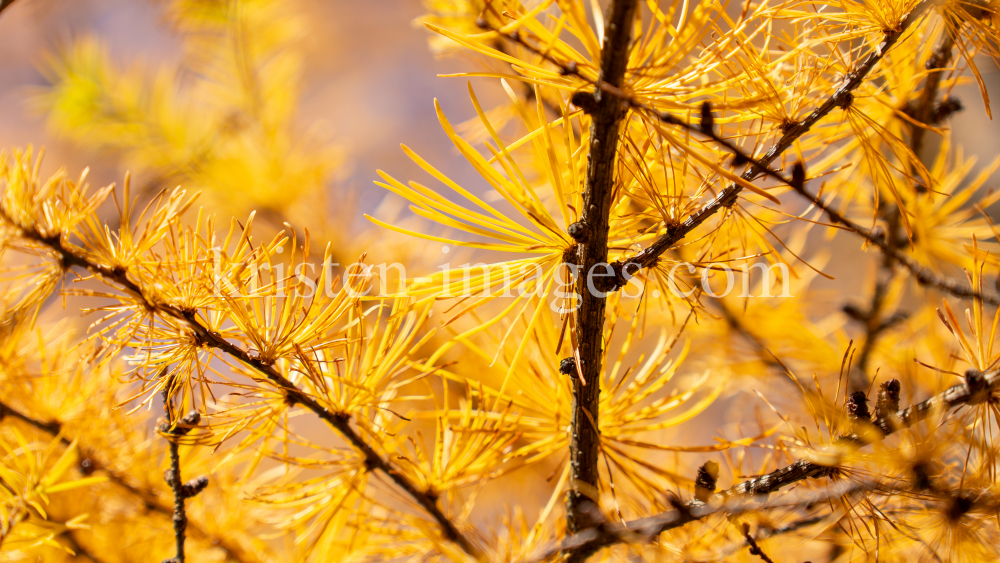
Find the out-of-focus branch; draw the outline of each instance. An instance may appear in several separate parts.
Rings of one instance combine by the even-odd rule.
[[[788,367],[769,350],[763,340],[749,329],[736,312],[732,311],[724,301],[720,299],[716,299],[711,301],[726,322],[732,329],[739,333],[741,337],[753,347],[757,353],[759,360],[772,369],[783,371],[787,371]]]
[[[2,12],[14,2],[14,0],[0,0],[0,12]]]
[[[803,518],[780,527],[774,528],[763,527],[758,529],[752,536],[753,541],[758,541],[793,532],[815,525],[827,520],[828,516],[823,515]],[[733,555],[750,545],[748,540],[729,548],[718,555],[720,560]]]
[[[756,501],[797,482],[810,478],[828,477],[837,469],[803,459],[765,475],[750,479],[712,496],[707,504],[696,500],[680,505],[676,509],[654,516],[617,525],[604,524],[567,537],[560,545],[547,550],[540,560],[559,552],[570,553],[582,550],[592,553],[599,549],[621,543],[649,542],[656,538],[659,534],[716,513],[738,514],[746,510],[759,510],[781,504]],[[988,400],[994,391],[1000,388],[1000,370],[984,373],[970,370],[966,373],[965,381],[948,389],[942,393],[890,415],[877,411],[874,426],[887,436],[902,428],[911,426],[935,413],[943,413],[964,405],[976,405]],[[842,437],[841,441],[862,446],[868,443],[863,435],[852,434]],[[856,489],[847,488],[835,496],[839,496]]]
[[[259,372],[286,393],[289,401],[301,404],[330,425],[361,453],[367,466],[381,471],[414,500],[435,520],[448,540],[453,542],[470,555],[478,556],[480,551],[437,506],[436,497],[420,489],[413,482],[373,449],[350,424],[350,417],[343,413],[334,413],[325,408],[309,395],[297,387],[274,367],[251,355],[207,328],[199,319],[196,311],[181,309],[168,303],[155,302],[149,299],[141,287],[129,277],[126,269],[114,269],[90,261],[81,253],[63,244],[60,237],[44,237],[36,231],[22,228],[20,234],[23,238],[47,247],[61,256],[62,264],[65,269],[76,267],[87,270],[118,286],[141,301],[149,310],[185,323],[203,345],[216,349]],[[17,224],[8,217],[2,217],[10,224]]]
[[[919,158],[926,130],[924,125],[933,124],[938,121],[934,116],[941,81],[944,77],[946,68],[951,62],[955,45],[955,40],[951,31],[946,27],[945,36],[925,65],[929,72],[920,98],[911,116],[919,125],[914,124],[911,129],[910,150]]]
[[[889,289],[895,276],[895,260],[887,254],[883,254],[877,273],[870,304],[867,311],[862,311],[852,305],[845,306],[845,312],[855,320],[864,324],[865,336],[857,356],[856,366],[851,375],[851,390],[867,389],[870,383],[869,364],[873,350],[882,333],[902,320],[904,316],[897,313],[884,320],[882,315]],[[935,118],[935,111],[938,107],[937,98],[944,72],[952,58],[955,42],[950,30],[946,29],[945,36],[925,65],[929,73],[915,108],[909,111],[912,118],[920,125],[912,124],[909,146],[914,156],[919,159],[927,124],[935,124],[943,119],[940,115]],[[885,240],[901,251],[905,246],[905,238],[900,231],[899,208],[892,204],[883,215],[888,218]]]
[[[754,537],[750,533],[749,524],[743,522],[742,531],[748,545],[750,554],[756,556],[766,563],[775,563],[761,548]]]
[[[103,560],[98,558],[91,552],[81,545],[75,536],[74,530],[70,529],[65,532],[62,536],[76,557],[84,557],[96,563],[103,563]]]
[[[811,194],[805,190],[804,186],[797,186],[796,191],[811,202],[818,208],[825,212],[832,222],[843,226],[847,229],[863,237],[873,244],[877,246],[888,256],[908,270],[911,274],[920,284],[933,287],[961,298],[974,298],[993,305],[1000,305],[1000,297],[979,292],[963,283],[946,277],[940,276],[918,262],[898,249],[894,243],[847,218],[829,206],[818,197]]]

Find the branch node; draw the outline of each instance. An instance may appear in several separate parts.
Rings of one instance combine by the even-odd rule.
[[[567,232],[574,241],[579,242],[585,241],[589,234],[590,230],[585,222],[581,221],[571,223],[567,228]]]
[[[953,115],[965,109],[963,105],[959,99],[955,97],[948,97],[948,98],[936,104],[930,116],[930,125],[937,125],[943,122]]]
[[[204,475],[188,481],[181,486],[182,495],[186,498],[190,498],[195,496],[204,490],[208,484],[208,478]]]
[[[971,368],[965,372],[964,376],[966,384],[969,387],[970,397],[967,404],[978,404],[983,402],[989,398],[989,387],[982,371]]]
[[[580,109],[586,114],[591,115],[597,111],[599,104],[597,98],[593,93],[584,91],[576,91],[571,98],[571,103]]]
[[[843,95],[838,98],[835,104],[835,106],[843,110],[848,110],[854,102],[855,98],[853,92],[849,91],[845,91]]]
[[[92,475],[97,468],[93,460],[88,457],[84,457],[79,461],[78,466],[78,470],[80,474],[84,476],[88,476]]]
[[[865,391],[854,391],[850,396],[845,406],[849,418],[852,422],[869,421],[871,417],[868,405],[868,400]]]
[[[886,436],[893,431],[893,424],[897,419],[896,413],[899,411],[899,405],[901,385],[897,379],[890,379],[880,385],[879,391],[876,404],[875,417],[875,424]]]
[[[779,129],[783,135],[786,135],[801,124],[801,122],[790,118],[785,118],[779,125]]]
[[[695,484],[695,498],[699,501],[705,503],[715,491],[719,472],[718,462],[708,461],[698,469]]]

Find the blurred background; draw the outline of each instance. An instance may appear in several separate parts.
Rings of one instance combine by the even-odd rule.
[[[460,70],[463,62],[453,59],[436,59],[427,47],[428,31],[412,22],[426,11],[418,0],[380,0],[376,3],[301,0],[287,4],[298,9],[305,25],[291,43],[303,56],[300,110],[296,120],[301,129],[317,135],[343,151],[344,162],[337,168],[335,183],[346,189],[369,191],[376,167],[392,167],[408,161],[399,149],[400,142],[421,146],[432,159],[445,160],[446,140],[434,115],[432,99],[438,96],[446,106],[468,101],[463,85],[456,80],[450,85],[435,74]],[[180,66],[184,59],[183,41],[166,16],[166,2],[123,0],[19,0],[0,17],[0,143],[4,146],[32,144],[47,147],[49,164],[63,163],[71,172],[91,165],[94,182],[121,181],[126,165],[110,155],[82,149],[77,143],[67,143],[47,129],[43,112],[33,111],[25,101],[36,89],[50,85],[42,71],[47,54],[57,53],[74,40],[86,36],[100,36],[118,67],[142,66],[146,71]]]

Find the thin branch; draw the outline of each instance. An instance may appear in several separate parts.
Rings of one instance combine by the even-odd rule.
[[[818,515],[800,519],[780,527],[775,528],[763,527],[758,527],[757,533],[752,536],[755,541],[763,540],[788,533],[791,533],[821,523],[830,517],[827,515]],[[734,546],[718,554],[719,560],[734,555],[750,544],[744,541],[742,544]]]
[[[878,235],[847,218],[829,206],[818,197],[807,192],[804,187],[797,187],[796,191],[811,202],[818,208],[825,212],[833,223],[842,225],[851,231],[863,237],[873,244],[877,246],[887,255],[907,269],[920,284],[933,287],[951,294],[957,297],[978,299],[995,306],[1000,305],[1000,298],[996,295],[988,295],[978,291],[957,280],[941,276],[932,271],[898,249],[891,241],[887,241],[885,236]]]
[[[75,557],[84,557],[89,559],[95,563],[103,563],[103,561],[81,545],[75,536],[73,529],[68,529],[62,536],[73,552]]]
[[[750,533],[749,523],[743,522],[742,531],[748,545],[750,554],[756,556],[766,563],[775,563],[761,548],[755,539]]]
[[[749,512],[757,512],[771,508],[788,507],[810,508],[846,496],[851,496],[876,487],[873,483],[859,484],[845,481],[831,486],[820,493],[804,495],[796,499],[783,498],[763,501],[750,497],[730,498],[720,501],[718,497],[708,504],[696,501],[682,505],[676,509],[645,518],[619,524],[608,523],[567,537],[558,546],[550,546],[527,561],[534,563],[545,561],[561,553],[571,554],[583,549],[592,552],[607,547],[623,543],[638,544],[651,542],[661,533],[716,514],[736,516]]]
[[[867,311],[863,311],[852,305],[846,305],[843,310],[848,316],[864,325],[865,333],[863,342],[857,355],[857,361],[851,371],[850,378],[850,391],[867,390],[871,381],[868,374],[868,369],[874,347],[882,333],[906,317],[900,314],[893,315],[886,319],[882,319],[882,311],[886,304],[890,286],[895,276],[894,261],[888,254],[882,254],[882,259],[879,265],[870,303]],[[893,234],[897,233],[895,226],[899,222],[893,221],[893,225],[888,231]]]
[[[563,76],[574,76],[604,94],[608,94],[624,102],[630,108],[638,113],[650,116],[666,124],[680,127],[696,134],[701,134],[718,143],[735,155],[734,162],[748,163],[757,167],[760,172],[777,180],[782,183],[790,185],[791,180],[741,149],[730,140],[718,135],[712,126],[706,127],[704,123],[694,124],[686,122],[667,112],[660,112],[644,104],[624,90],[601,79],[591,80],[583,75],[575,63],[566,64],[552,56],[549,52],[540,49],[524,39],[524,34],[520,32],[506,33],[492,26],[485,20],[479,20],[479,24],[482,29],[494,32],[504,38],[520,45],[557,67]],[[594,106],[593,94],[578,92],[573,98],[573,103],[589,114],[589,108]],[[702,106],[710,112],[710,106]],[[502,48],[497,51],[504,52]]]
[[[137,498],[148,509],[169,517],[173,516],[173,507],[164,503],[156,491],[141,488],[131,483],[126,476],[111,468],[107,462],[95,457],[94,452],[87,452],[86,457],[93,469],[106,474],[109,480]],[[240,547],[233,544],[225,537],[215,537],[206,531],[195,521],[188,520],[188,532],[205,541],[211,541],[226,553],[226,559],[243,563],[257,559],[247,553]],[[54,436],[58,436],[63,446],[68,446],[73,442],[62,433],[62,425],[58,421],[44,422],[33,418],[15,409],[8,404],[0,401],[0,420],[6,416],[10,416],[30,426]]]
[[[864,313],[856,309],[845,308],[845,312],[865,326],[865,337],[857,357],[856,369],[851,372],[851,390],[867,389],[870,383],[868,367],[875,344],[882,333],[903,319],[904,315],[896,314],[886,319],[881,318],[889,288],[895,276],[895,259],[884,253],[877,274],[869,308]],[[945,36],[925,65],[929,72],[915,109],[909,112],[913,119],[920,124],[936,123],[934,116],[938,93],[945,69],[951,61],[955,42],[949,27],[945,32]],[[900,232],[899,208],[894,203],[883,214],[889,218],[885,238],[899,250],[905,245],[905,239]],[[912,124],[909,146],[912,153],[919,160],[926,128],[921,125]]]
[[[847,75],[843,84],[813,112],[807,117],[788,128],[776,143],[741,175],[742,180],[752,181],[761,174],[767,173],[767,167],[795,142],[800,137],[810,130],[815,124],[835,109],[849,106],[853,99],[853,93],[892,47],[896,44],[909,28],[931,4],[931,0],[924,0],[907,15],[898,29],[886,33],[882,42],[865,57],[855,70]],[[660,255],[683,239],[688,234],[721,209],[731,207],[744,187],[733,182],[721,191],[713,200],[679,224],[668,225],[665,233],[648,247],[629,258],[624,259],[615,264],[616,272],[622,272],[623,281],[641,269],[655,265]]]
[[[946,25],[945,36],[925,65],[929,73],[926,79],[923,91],[916,107],[912,114],[913,119],[921,125],[912,124],[910,146],[913,153],[918,159],[923,145],[924,136],[927,130],[923,125],[935,123],[934,112],[941,81],[944,77],[946,68],[950,64],[953,54],[955,43],[955,39],[950,29]]]
[[[592,271],[608,260],[608,238],[620,129],[628,109],[616,97],[603,95],[602,90],[594,89],[587,174],[583,198],[583,208],[578,228],[577,260],[581,267],[577,291],[581,297],[576,315],[575,335],[579,377],[573,379],[570,443],[570,487],[567,496],[567,527],[571,533],[593,526],[589,516],[599,485],[599,421],[600,379],[603,369],[606,294],[588,290],[593,283]],[[638,0],[612,0],[606,19],[607,23],[601,55],[600,80],[616,87],[621,87],[627,67],[629,49]],[[573,563],[585,560],[591,554],[582,550],[573,554],[567,561]]]
[[[869,306],[866,312],[851,304],[844,305],[843,311],[852,319],[864,325],[865,333],[863,342],[857,355],[857,360],[849,374],[849,391],[867,390],[870,386],[873,377],[869,377],[869,364],[878,338],[886,331],[905,319],[905,315],[898,313],[886,319],[882,318],[883,309],[887,303],[890,287],[896,274],[895,261],[889,254],[882,253]],[[900,216],[901,210],[893,204],[886,212],[888,219],[888,243],[900,250],[905,244],[906,239],[900,232],[901,225]]]
[[[633,109],[652,115],[664,122],[706,135],[732,152],[741,160],[749,162],[750,166],[740,177],[750,182],[763,173],[799,191],[797,184],[768,166],[821,119],[838,107],[847,107],[853,102],[853,93],[885,55],[932,4],[931,0],[923,0],[906,17],[899,28],[885,34],[884,39],[847,77],[838,90],[805,119],[788,128],[777,142],[759,159],[755,159],[728,140],[720,137],[711,129],[687,123],[666,112],[658,112],[645,106],[618,87],[600,79],[593,83],[585,78],[574,65],[566,65],[522,39],[521,34],[506,34],[483,23],[484,27],[524,46],[558,67],[566,75],[572,75],[594,85],[598,92],[607,93],[622,100]],[[673,247],[688,234],[721,209],[733,207],[743,188],[740,184],[732,183],[721,191],[714,199],[679,224],[667,226],[666,232],[649,246],[631,257],[620,260],[613,264],[619,288],[627,284],[629,278],[641,269],[653,266],[664,252]],[[959,297],[984,297],[954,281],[938,277],[896,249],[887,250],[887,245],[876,243],[878,247],[909,270],[923,285],[931,285]],[[942,73],[937,71],[927,78],[936,85],[940,80]],[[983,298],[987,302],[996,305],[1000,302],[995,296]],[[923,129],[918,127],[913,134],[922,139]],[[859,228],[853,230],[859,234],[867,231]],[[874,242],[873,237],[865,236]]]
[[[176,440],[170,439],[169,446],[170,468],[166,476],[167,482],[171,487],[174,497],[173,527],[174,531],[176,554],[174,558],[166,560],[162,563],[185,563],[185,536],[187,521],[185,506],[186,495],[183,490],[179,451],[179,445]],[[165,386],[163,395],[166,411],[170,413],[169,396],[169,389]],[[170,434],[169,423],[166,423],[166,434]]]
[[[61,430],[61,424],[55,421],[51,422],[45,422],[34,419],[14,409],[5,403],[0,402],[0,420],[8,416],[10,416],[50,435],[55,436],[59,434]],[[63,436],[60,441],[63,445],[68,446],[72,441]]]
[[[160,314],[183,322],[191,329],[200,343],[220,351],[261,373],[274,384],[286,392],[288,400],[302,405],[313,412],[337,431],[363,455],[366,466],[383,472],[421,506],[438,524],[447,539],[453,542],[470,555],[478,556],[480,551],[437,506],[435,497],[420,489],[402,473],[394,468],[390,462],[381,456],[351,427],[349,415],[332,412],[324,407],[308,394],[297,387],[276,369],[224,339],[201,323],[195,311],[183,310],[171,304],[151,301],[138,284],[128,277],[127,270],[110,268],[90,261],[81,253],[65,246],[60,237],[43,237],[38,232],[21,227],[21,237],[43,245],[61,255],[63,267],[67,269],[74,266],[87,270],[115,284],[141,301],[147,308]],[[16,224],[7,217],[3,217],[9,224]]]
[[[773,354],[762,339],[751,331],[737,314],[729,308],[727,304],[721,299],[714,299],[710,301],[716,308],[729,326],[734,330],[739,333],[742,338],[754,348],[757,353],[758,359],[768,367],[775,370],[787,372],[791,370],[778,358]]]
[[[793,484],[807,479],[831,476],[837,469],[802,459],[765,475],[750,479],[714,495],[708,504],[697,501],[690,501],[671,511],[618,525],[602,525],[566,537],[561,544],[546,551],[539,561],[560,552],[567,553],[583,550],[591,553],[602,548],[626,542],[651,541],[661,533],[716,513],[737,514],[746,510],[759,510],[776,505],[756,501]],[[966,375],[966,380],[929,399],[899,411],[888,421],[875,420],[875,426],[881,429],[884,436],[911,426],[935,413],[944,413],[961,406],[980,404],[990,399],[993,392],[1000,387],[1000,369],[984,374],[970,370]],[[853,434],[841,438],[846,442],[852,442],[862,446],[868,444],[863,436]]]

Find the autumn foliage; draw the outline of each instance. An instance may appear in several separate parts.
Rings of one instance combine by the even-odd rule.
[[[458,159],[479,177],[465,186],[414,146],[401,149],[423,173],[412,180],[389,170],[371,174],[389,204],[373,210],[330,186],[342,152],[296,126],[302,62],[295,46],[305,24],[294,2],[283,0],[170,0],[163,7],[186,51],[182,68],[120,67],[98,37],[80,37],[41,62],[49,84],[26,100],[67,141],[120,156],[132,169],[120,185],[89,187],[86,172],[41,174],[42,149],[26,147],[0,153],[0,248],[3,270],[0,330],[0,557],[16,561],[723,561],[986,561],[1000,559],[1000,390],[1000,246],[989,208],[1000,196],[990,181],[1000,159],[979,168],[953,140],[949,118],[965,104],[991,108],[986,79],[1000,60],[999,0],[700,0],[427,0],[424,24],[436,55],[461,57],[469,72],[439,80],[440,88],[468,88],[468,108],[433,107]],[[954,88],[974,84],[981,99],[956,99]],[[332,209],[370,222],[331,221]]]

